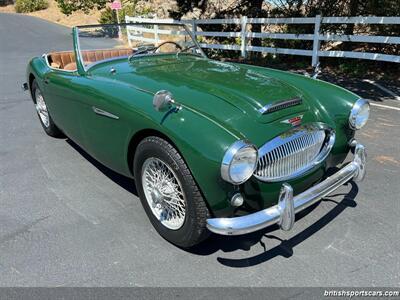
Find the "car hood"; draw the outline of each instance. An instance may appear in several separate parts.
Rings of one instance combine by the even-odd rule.
[[[160,90],[168,90],[172,92],[176,101],[202,111],[207,114],[214,114],[216,108],[223,108],[220,106],[231,106],[239,113],[245,114],[264,122],[272,121],[274,117],[265,117],[259,111],[263,106],[279,101],[287,100],[297,97],[304,97],[300,91],[287,83],[250,69],[243,65],[225,63],[202,58],[182,56],[177,59],[175,55],[163,57],[144,57],[133,60],[129,68],[120,70],[114,75],[116,79],[136,86],[154,93]],[[307,110],[309,106],[305,98],[302,105],[295,110]]]
[[[113,62],[98,68],[93,68],[92,73],[104,77],[151,93],[155,93],[160,90],[167,90],[171,92],[176,102],[194,110],[246,136],[255,135],[254,128],[254,123],[269,123],[286,119],[293,116],[304,115],[303,120],[309,122],[318,121],[316,102],[309,98],[309,94],[303,92],[286,81],[278,79],[264,72],[247,65],[228,63],[190,56],[180,55],[177,59],[176,55],[160,56],[134,58],[130,64]],[[274,102],[288,100],[297,97],[301,97],[303,101],[298,105],[266,114],[262,114],[259,109]],[[109,72],[111,66],[117,70],[111,78]],[[288,127],[279,126],[281,130]]]

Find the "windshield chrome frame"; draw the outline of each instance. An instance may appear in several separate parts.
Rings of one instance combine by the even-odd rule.
[[[181,22],[171,21],[173,22],[138,22],[124,23],[104,24],[100,24],[86,25],[76,26],[76,44],[77,56],[76,58],[77,66],[80,62],[84,72],[88,72],[90,68],[99,63],[105,62],[100,60],[98,63],[94,63],[87,66],[85,66],[83,61],[82,50],[80,46],[80,39],[79,35],[80,29],[91,28],[101,28],[115,26],[119,26],[140,25],[158,25],[163,26],[161,25],[168,26],[166,25],[175,26],[181,26],[190,37],[191,37],[192,41],[200,51],[201,57],[208,59],[207,55],[206,55],[195,37],[192,32],[187,25]],[[136,56],[139,57],[150,56],[150,54],[145,54]],[[180,52],[172,52],[169,54],[177,54]],[[157,54],[151,53],[152,56]],[[119,57],[114,59],[121,59]],[[164,52],[159,54],[165,54]],[[78,61],[78,55],[80,61]]]

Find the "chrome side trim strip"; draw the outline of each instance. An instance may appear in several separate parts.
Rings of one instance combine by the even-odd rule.
[[[207,219],[207,228],[214,233],[225,235],[239,235],[253,232],[274,224],[278,223],[283,230],[290,230],[293,225],[295,218],[295,213],[299,212],[313,204],[334,191],[348,181],[352,179],[355,181],[360,181],[364,178],[365,172],[366,155],[364,146],[357,143],[353,161],[328,178],[294,197],[293,196],[291,187],[288,183],[283,184],[278,204],[266,209],[244,216],[229,218],[215,218]]]
[[[98,108],[93,106],[92,108],[95,113],[99,115],[107,117],[118,120],[119,118],[119,117],[113,114]]]

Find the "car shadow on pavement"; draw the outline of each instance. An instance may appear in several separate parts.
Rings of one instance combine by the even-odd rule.
[[[294,252],[294,248],[301,243],[323,228],[333,220],[347,208],[358,206],[354,200],[358,192],[358,186],[352,180],[345,185],[351,185],[351,190],[346,194],[340,194],[332,195],[329,197],[344,196],[342,200],[338,202],[334,200],[326,198],[322,200],[336,203],[337,205],[317,221],[299,233],[287,240],[284,240],[271,233],[279,229],[277,225],[271,226],[263,230],[253,233],[241,236],[227,236],[213,235],[207,240],[194,248],[190,249],[191,253],[199,255],[209,255],[221,250],[224,252],[232,252],[238,250],[243,250],[248,251],[254,246],[259,244],[264,248],[264,252],[251,257],[236,259],[218,257],[217,261],[223,265],[235,268],[241,268],[254,266],[268,261],[276,257],[281,256],[288,258],[292,256]],[[320,201],[301,212],[296,215],[296,221],[304,217],[317,207],[322,202]],[[272,240],[279,240],[280,244],[272,248],[267,250],[263,237]]]
[[[206,240],[200,244],[192,248],[183,250],[193,254],[200,255],[210,255],[221,250],[226,253],[233,252],[239,250],[250,251],[253,246],[260,245],[264,248],[264,252],[252,257],[237,259],[218,257],[217,261],[223,265],[236,268],[250,267],[256,265],[266,262],[276,257],[281,256],[288,258],[292,256],[294,247],[301,243],[323,228],[333,220],[347,208],[358,206],[354,200],[358,193],[358,187],[352,180],[345,185],[351,185],[351,190],[346,194],[335,194],[316,203],[304,210],[296,214],[296,221],[298,221],[310,213],[323,201],[335,202],[337,205],[317,221],[310,226],[288,240],[284,240],[271,233],[280,229],[275,224],[259,231],[249,234],[241,236],[224,236],[213,234]],[[129,178],[118,173],[110,169],[99,162],[68,137],[66,142],[102,173],[121,187],[137,196],[134,179]],[[280,244],[268,250],[267,250],[264,238],[271,240],[279,240]],[[329,198],[343,196],[342,200],[338,202]],[[336,172],[332,168],[330,172]]]
[[[78,145],[73,141],[67,137],[66,142],[80,154],[95,167],[106,176],[114,182],[129,192],[137,196],[138,196],[135,185],[134,179],[124,176],[110,169],[102,164],[90,155]]]

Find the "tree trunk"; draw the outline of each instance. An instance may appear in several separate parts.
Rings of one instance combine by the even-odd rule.
[[[263,17],[263,15],[262,6],[264,1],[262,0],[251,0],[249,1],[248,2],[248,15],[246,15],[250,18],[256,18]],[[261,33],[262,29],[262,25],[260,24],[252,24],[251,27],[251,31],[254,32]],[[262,39],[258,38],[252,38],[251,41],[251,45],[254,46],[262,46]],[[251,58],[256,59],[260,59],[261,57],[261,53],[259,52],[252,52]]]
[[[351,0],[349,1],[348,12],[348,16],[356,16],[358,15],[359,5],[360,5],[359,0]],[[354,24],[346,24],[346,28],[344,32],[346,36],[347,35],[353,35],[354,33]],[[343,47],[344,51],[352,51],[352,47],[353,48],[350,42],[345,42]]]

